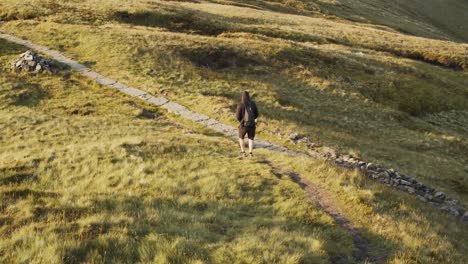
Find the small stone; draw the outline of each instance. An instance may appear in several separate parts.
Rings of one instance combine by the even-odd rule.
[[[424,197],[419,195],[417,196],[418,198],[419,199],[424,202],[427,202],[427,199]]]
[[[385,178],[389,178],[390,177],[388,173],[389,172],[384,171],[379,173],[378,172],[379,177]]]
[[[468,222],[468,211],[467,211],[463,214],[462,219],[464,222]]]
[[[424,188],[424,185],[422,183],[418,182],[417,181],[414,185],[416,188],[420,190]]]
[[[35,68],[35,72],[40,72],[42,70],[42,66],[39,64],[37,64]]]
[[[368,163],[367,165],[367,169],[370,170],[376,170],[377,168],[377,166],[376,165],[372,163]]]
[[[343,155],[343,160],[347,160],[346,161],[352,158],[350,155]]]
[[[325,157],[329,157],[333,158],[337,157],[337,156],[336,152],[332,149],[328,147],[323,147],[322,149],[322,153],[323,152]]]
[[[399,175],[402,177],[400,178],[406,181],[411,181],[410,177],[409,177],[405,175]]]
[[[461,215],[460,211],[457,209],[452,207],[444,206],[443,206],[439,209],[441,210],[449,213],[453,215],[458,217],[459,216]]]
[[[429,201],[433,200],[433,196],[429,194],[425,194],[424,197],[426,199]]]
[[[288,139],[293,140],[291,141],[295,141],[301,138],[301,136],[297,133],[293,132],[289,134]]]
[[[436,192],[434,195],[434,197],[435,199],[442,200],[442,201],[445,200],[446,196],[445,193],[441,192]]]
[[[24,56],[24,60],[29,61],[33,61],[34,59],[33,55],[29,54],[28,54]]]
[[[459,204],[459,201],[457,200],[447,200],[446,202],[451,205],[454,206],[455,206]]]
[[[406,186],[406,189],[408,193],[413,194],[414,194],[416,190],[413,188],[409,186]]]
[[[411,183],[407,181],[403,180],[400,180],[400,184],[408,186],[412,184]]]

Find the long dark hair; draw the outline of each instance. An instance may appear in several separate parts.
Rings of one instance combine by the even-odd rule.
[[[249,95],[248,91],[243,91],[241,100],[242,101],[240,102],[246,106],[250,105],[251,103],[251,99]]]

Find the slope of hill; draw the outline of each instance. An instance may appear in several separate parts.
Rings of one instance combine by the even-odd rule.
[[[265,151],[257,151],[255,160],[236,159],[235,144],[220,135],[83,79],[66,70],[52,76],[42,75],[14,74],[2,67],[0,78],[1,89],[0,126],[2,133],[0,140],[0,261],[5,263],[24,262],[51,263],[109,262],[202,263],[344,263],[355,262],[357,248],[353,236],[321,208],[307,198],[308,194],[289,175],[298,173],[329,193],[327,198],[361,234],[366,243],[366,258],[392,262],[433,261],[466,262],[464,238],[467,234],[464,224],[412,197],[368,180],[360,172],[341,169],[322,162]],[[0,40],[0,63],[4,65],[25,49]],[[430,240],[430,248],[421,245]]]
[[[275,1],[261,0],[243,0],[239,1],[219,0],[211,0],[210,2],[279,12],[312,16],[320,16],[322,15],[333,16],[357,22],[388,26],[401,32],[424,37],[462,42],[468,42],[467,30],[468,18],[468,2],[461,0],[450,0],[446,1],[434,0],[415,0],[411,1],[399,0],[395,1],[375,0],[316,0],[312,1],[300,0],[279,0]]]
[[[5,0],[0,3],[0,30],[51,47],[113,78],[155,94],[161,94],[204,114],[235,126],[233,112],[241,90],[248,88],[263,112],[258,136],[294,149],[307,150],[291,143],[283,136],[296,131],[321,144],[400,170],[444,191],[466,204],[468,200],[468,75],[466,71],[466,44],[405,35],[386,27],[322,16],[314,11],[315,3],[309,6],[261,1],[227,3],[105,0],[67,1]],[[3,133],[1,139],[1,231],[0,257],[8,262],[52,257],[52,262],[109,261],[122,258],[123,262],[166,260],[172,262],[189,259],[194,262],[230,262],[235,254],[247,262],[353,262],[355,248],[351,236],[319,208],[308,203],[305,193],[292,180],[279,179],[268,162],[242,161],[235,159],[236,146],[220,135],[93,85],[69,73],[53,76],[17,76],[4,70],[1,74],[1,124]],[[331,191],[339,207],[372,245],[371,257],[384,256],[389,262],[466,263],[466,231],[463,224],[430,208],[414,198],[367,181],[357,172],[348,172],[312,160],[283,156],[261,151],[257,158],[296,172]],[[22,51],[20,47],[0,42],[2,66]],[[142,107],[157,115],[157,120],[142,119],[148,113]],[[39,245],[50,244],[43,255]],[[57,243],[56,237],[66,238],[63,243]]]
[[[468,2],[463,0],[448,0],[444,1],[436,0],[414,0],[410,1],[400,0],[395,1],[375,0],[334,0],[330,1],[324,0],[322,1],[317,1],[321,8],[335,15],[360,22],[375,23],[389,26],[403,32],[426,37],[438,39],[444,39],[463,42],[468,42]]]

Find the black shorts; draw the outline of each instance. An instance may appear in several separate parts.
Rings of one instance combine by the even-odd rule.
[[[247,133],[249,139],[253,140],[255,137],[256,128],[255,126],[247,127],[240,125],[238,131],[239,129],[239,138],[242,139],[244,138]]]

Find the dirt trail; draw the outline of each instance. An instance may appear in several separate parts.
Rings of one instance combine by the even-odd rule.
[[[276,166],[267,160],[263,160],[258,163],[266,164],[270,166],[273,174],[280,178],[283,176],[287,176],[301,187],[307,194],[309,201],[317,205],[325,212],[333,218],[338,225],[349,233],[352,237],[356,250],[353,255],[356,261],[370,263],[383,263],[388,256],[385,255],[377,257],[371,256],[370,253],[371,246],[368,241],[364,238],[359,230],[355,228],[337,206],[335,205],[333,197],[327,190],[311,182],[297,173],[289,171],[283,171],[282,168]],[[337,257],[331,260],[334,263],[346,263],[346,260]]]

